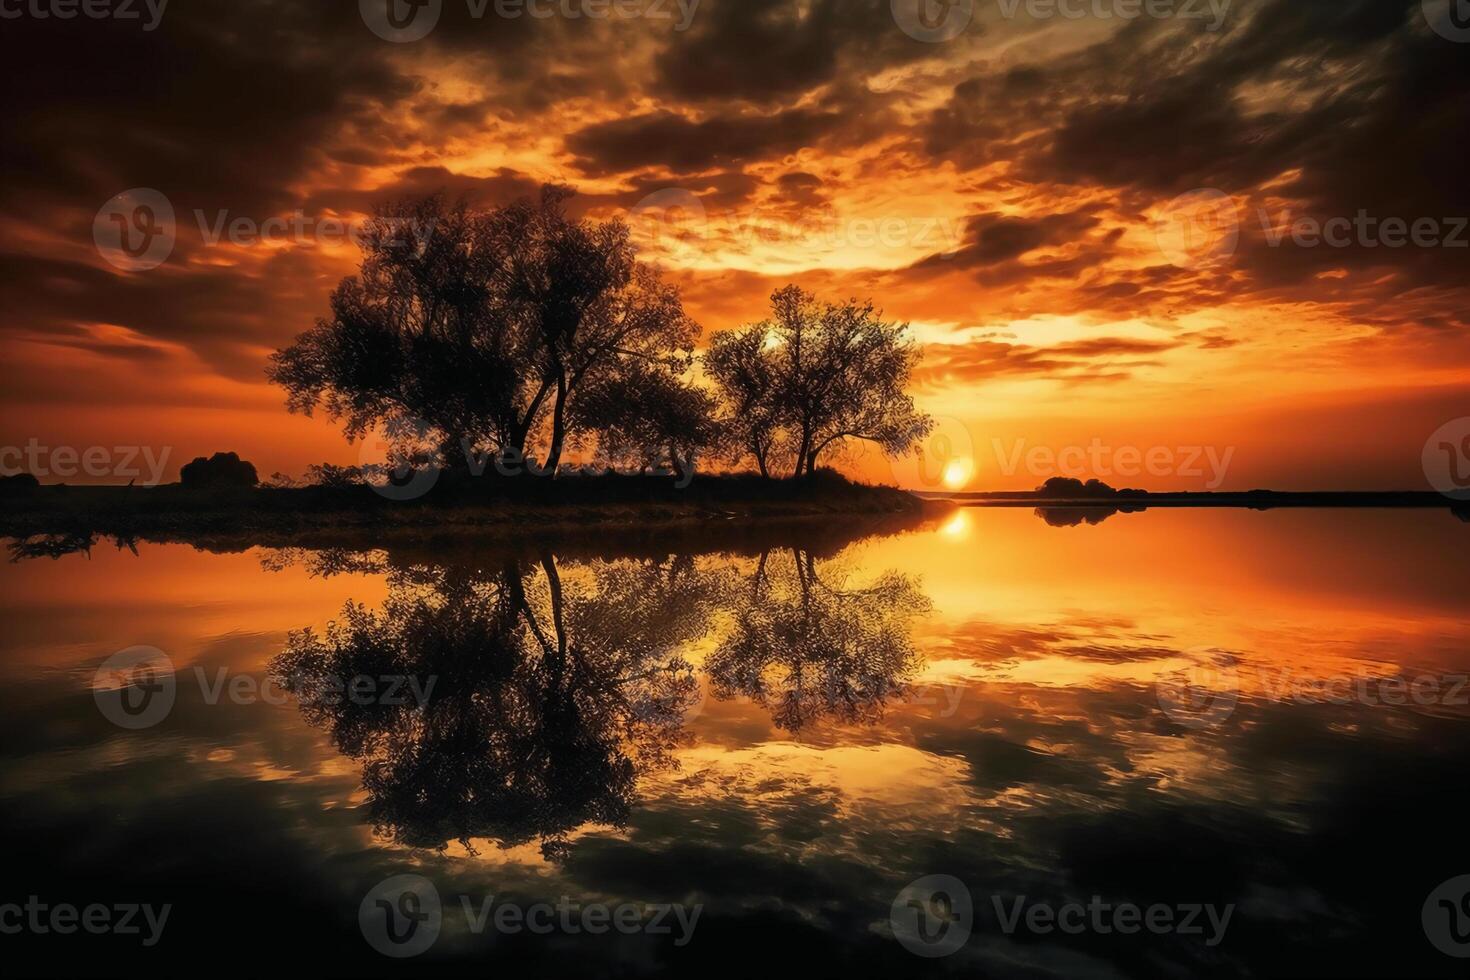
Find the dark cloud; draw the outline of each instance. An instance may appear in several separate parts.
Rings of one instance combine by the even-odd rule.
[[[672,38],[658,58],[659,88],[679,100],[708,101],[789,102],[814,89],[839,81],[849,66],[865,77],[887,66],[941,54],[935,46],[914,41],[897,28],[888,0],[819,0],[807,5],[784,0],[704,0],[690,32]]]
[[[839,113],[808,109],[794,109],[771,114],[721,114],[698,120],[671,111],[661,111],[592,125],[569,136],[567,147],[578,156],[578,165],[586,174],[601,175],[659,166],[677,173],[696,173],[720,165],[743,162],[791,152],[813,145],[839,127],[843,118]]]
[[[1135,368],[1159,365],[1158,356],[1180,347],[1177,341],[1149,341],[1121,338],[1092,338],[1045,347],[990,341],[979,341],[963,344],[930,344],[925,347],[923,361],[915,379],[923,387],[967,386],[1002,376],[1043,376],[1073,384],[1091,382],[1112,382],[1130,379]]]

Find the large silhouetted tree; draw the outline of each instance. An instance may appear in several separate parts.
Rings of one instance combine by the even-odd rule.
[[[907,337],[907,325],[883,321],[871,303],[820,304],[813,295],[795,286],[788,286],[772,294],[772,318],[751,327],[712,338],[706,369],[725,397],[727,411],[745,449],[766,473],[771,453],[779,448],[794,458],[794,475],[813,473],[823,453],[850,440],[869,440],[891,455],[908,451],[933,428],[931,418],[917,410],[906,388],[920,355],[917,345]]]
[[[547,186],[538,200],[478,211],[437,197],[385,208],[362,235],[364,258],[359,274],[343,280],[331,298],[331,314],[273,357],[269,377],[287,390],[289,409],[305,413],[322,406],[354,440],[381,424],[391,437],[425,436],[444,464],[463,458],[461,443],[478,452],[524,455],[535,438],[543,441],[548,468],[554,473],[578,417],[573,407],[581,391],[635,363],[677,374],[688,368],[698,327],[685,315],[677,290],[636,260],[627,227],[620,221],[601,223],[571,219],[564,209],[570,190]],[[409,420],[430,430],[416,433]]]

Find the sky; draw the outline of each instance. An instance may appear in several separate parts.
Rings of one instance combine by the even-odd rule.
[[[234,449],[267,474],[366,458],[326,419],[291,416],[263,373],[269,356],[327,312],[330,291],[359,261],[351,232],[377,204],[438,191],[496,206],[556,181],[577,188],[577,214],[629,221],[646,257],[676,283],[706,335],[763,318],[772,291],[793,281],[828,299],[871,298],[924,346],[913,394],[939,423],[921,458],[890,461],[859,451],[842,462],[854,474],[915,487],[1028,488],[1058,474],[1159,489],[1426,488],[1423,455],[1433,432],[1470,414],[1470,188],[1464,178],[1470,123],[1470,32],[1443,18],[1443,0],[910,0],[440,0],[415,11],[396,0],[401,31],[388,26],[385,0],[190,0],[189,4],[94,3],[95,18],[50,0],[0,2],[0,71],[8,97],[0,189],[0,447],[150,448],[170,479],[193,456]],[[101,477],[75,473],[67,482],[119,482],[116,465]]]

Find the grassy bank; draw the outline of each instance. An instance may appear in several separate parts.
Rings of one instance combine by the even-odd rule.
[[[751,526],[855,520],[864,525],[921,519],[937,507],[899,489],[856,484],[830,471],[799,480],[769,480],[746,476],[702,476],[681,490],[672,479],[614,476],[582,477],[551,481],[520,478],[442,479],[415,499],[395,500],[368,486],[202,490],[173,485],[147,488],[46,486],[6,497],[0,517],[0,536],[23,539],[43,535],[104,535],[127,539],[329,547],[362,545],[389,538],[554,536],[564,540],[605,533],[632,540],[648,534],[704,537],[716,532],[730,538],[752,537]]]

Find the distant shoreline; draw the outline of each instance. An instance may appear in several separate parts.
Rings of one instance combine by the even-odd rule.
[[[1238,508],[1260,510],[1283,508],[1389,508],[1449,509],[1457,513],[1470,512],[1470,501],[1458,501],[1433,491],[1314,491],[1298,492],[1255,490],[1240,492],[1123,492],[1093,495],[1052,495],[1042,491],[946,492],[914,492],[922,499],[939,502],[944,501],[966,506],[1019,507],[1092,507],[1125,510],[1155,507],[1195,508]]]

